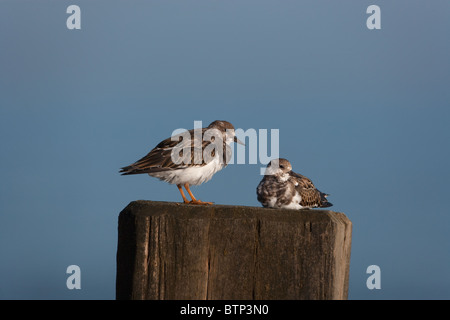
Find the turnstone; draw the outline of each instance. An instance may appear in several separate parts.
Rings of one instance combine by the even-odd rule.
[[[333,205],[326,199],[328,194],[323,193],[316,189],[312,181],[308,178],[292,171],[292,166],[288,160],[280,158],[272,160],[267,166],[265,174],[257,188],[257,199],[264,207],[292,209],[301,209],[319,207],[329,207]]]
[[[228,163],[231,157],[231,151],[230,145],[233,141],[245,145],[235,135],[235,131],[233,125],[226,121],[215,120],[208,127],[189,130],[173,136],[162,141],[145,156],[131,165],[121,168],[120,173],[124,175],[139,174],[146,173],[151,176],[166,182],[177,185],[183,199],[184,203],[197,204],[212,204],[212,202],[204,202],[195,198],[189,187],[191,185],[199,185],[210,180],[214,174],[224,168]],[[183,191],[182,186],[184,186],[192,200],[188,201]]]

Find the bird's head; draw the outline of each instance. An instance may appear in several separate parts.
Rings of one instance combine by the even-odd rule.
[[[208,129],[216,129],[220,131],[224,134],[224,141],[228,144],[235,142],[240,144],[245,145],[243,142],[238,139],[235,135],[235,129],[233,125],[230,122],[222,120],[216,120],[211,123],[207,128]]]
[[[287,159],[280,158],[278,159],[274,159],[270,161],[266,168],[265,175],[274,175],[280,177],[284,177],[288,178],[291,171],[292,171],[292,167],[290,163]]]

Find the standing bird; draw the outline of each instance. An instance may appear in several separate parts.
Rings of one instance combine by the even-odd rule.
[[[326,199],[328,195],[317,190],[310,179],[300,174],[293,172],[291,164],[288,160],[280,158],[272,160],[267,166],[265,175],[257,187],[257,199],[264,207],[292,209],[300,209],[320,207],[329,207],[333,205]]]
[[[235,131],[233,125],[226,121],[215,120],[208,127],[189,130],[173,136],[162,141],[145,156],[131,165],[121,168],[120,172],[122,175],[141,174],[146,173],[151,176],[167,182],[171,184],[176,184],[182,196],[184,203],[197,204],[212,204],[212,202],[204,202],[195,198],[189,187],[191,185],[199,185],[210,180],[215,173],[226,167],[231,157],[231,150],[229,146],[233,141],[245,145],[235,135]],[[183,191],[182,186],[184,186],[192,200],[188,201]]]

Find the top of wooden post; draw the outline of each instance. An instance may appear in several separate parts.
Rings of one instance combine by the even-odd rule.
[[[132,201],[120,214],[125,215],[131,214],[138,217],[171,214],[176,214],[178,218],[204,218],[208,217],[233,218],[274,218],[278,221],[291,222],[305,221],[312,222],[322,222],[331,221],[351,226],[351,222],[344,213],[331,211],[332,210],[312,209],[293,210],[289,209],[276,209],[259,207],[228,205],[195,205],[173,202],[154,201],[142,200]]]

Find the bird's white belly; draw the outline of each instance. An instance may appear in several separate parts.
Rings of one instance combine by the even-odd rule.
[[[277,198],[275,197],[270,197],[269,199],[268,197],[267,206],[270,208],[274,208],[278,207],[277,204]]]
[[[209,163],[203,166],[193,167],[189,167],[182,169],[178,169],[174,170],[157,172],[153,173],[149,173],[149,175],[155,177],[172,184],[183,184],[188,183],[191,185],[199,185],[210,180],[215,173],[219,171],[223,168],[223,163],[217,160],[214,160]]]
[[[297,192],[290,203],[288,204],[279,204],[277,203],[278,199],[275,197],[270,197],[267,202],[267,206],[273,208],[292,209],[296,209],[296,210],[304,208],[304,207],[300,205],[301,199],[301,195]]]
[[[294,197],[293,197],[291,202],[289,204],[281,206],[283,207],[281,208],[288,209],[300,209],[304,208],[304,207],[300,205],[301,199],[301,197],[299,193],[297,191]]]

